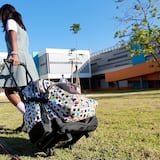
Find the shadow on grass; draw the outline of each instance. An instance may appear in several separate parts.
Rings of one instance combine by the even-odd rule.
[[[17,133],[16,130],[11,129],[7,128],[4,127],[6,126],[0,126],[0,134],[2,134],[6,135],[7,133],[7,135],[12,134],[16,134]]]
[[[15,137],[16,134],[14,130],[9,129],[5,128],[5,130],[1,130],[0,134],[5,134],[4,136],[0,136],[0,145],[4,147],[4,149],[2,148],[0,148],[0,155],[5,154],[5,149],[10,153],[13,155],[21,156],[36,157],[37,157],[36,153],[39,152],[38,148],[32,144],[29,140],[22,137]],[[13,137],[5,137],[5,135],[9,134],[7,135],[12,134],[13,134]]]

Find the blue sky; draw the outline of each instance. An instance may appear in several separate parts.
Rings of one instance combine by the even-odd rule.
[[[89,49],[94,52],[107,48],[114,46],[118,41],[118,39],[114,39],[114,34],[119,28],[119,24],[114,18],[117,14],[115,7],[116,5],[114,0],[56,0],[24,0],[0,0],[0,6],[6,3],[9,3],[15,6],[17,10],[21,13],[29,35],[30,43],[30,52],[37,51],[42,51],[46,48],[55,48],[68,49],[75,48],[75,35],[69,30],[71,25],[74,23],[80,24],[81,29],[78,35],[78,49]],[[1,28],[0,33],[0,52],[6,51],[6,48],[4,40],[4,34]]]

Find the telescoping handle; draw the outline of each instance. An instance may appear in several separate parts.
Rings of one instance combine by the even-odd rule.
[[[14,82],[18,90],[19,87],[17,83],[15,78],[11,72],[11,70],[9,66],[9,64],[12,64],[12,60],[8,59],[4,59],[4,63],[5,63],[7,67]],[[31,80],[32,82],[33,80],[25,64],[20,62],[19,66],[23,66],[26,72],[26,77],[27,83],[28,85]],[[30,81],[29,80],[30,77]]]

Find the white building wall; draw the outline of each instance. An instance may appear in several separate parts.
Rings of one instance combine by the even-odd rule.
[[[7,52],[0,52],[0,72],[2,67],[2,66],[4,62],[4,59],[8,58],[7,57],[8,52],[7,54]],[[0,89],[0,96],[5,96],[4,90],[1,88]]]
[[[79,72],[79,77],[82,78],[90,78],[91,76],[90,56],[90,51],[88,50],[75,50],[71,52],[71,50],[69,49],[60,49],[46,48],[45,51],[41,52],[38,56],[39,56],[39,61],[40,77],[46,79],[57,79],[61,78],[61,75],[64,74],[65,78],[71,78],[72,70],[72,66],[73,68],[74,77],[76,76],[75,71],[75,66],[77,61],[77,64]]]
[[[5,62],[3,61],[6,57],[7,59],[7,54],[9,53],[5,52],[0,52],[0,64],[3,64]]]

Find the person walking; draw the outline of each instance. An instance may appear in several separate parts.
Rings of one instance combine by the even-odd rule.
[[[68,82],[68,81],[64,76],[64,75],[63,73],[61,78],[60,78],[59,82],[64,83]]]
[[[11,60],[12,62],[9,67],[10,67],[11,71],[13,74],[19,87],[24,87],[27,85],[26,74],[24,67],[19,65],[20,63],[24,63],[25,64],[33,79],[34,80],[40,79],[39,78],[38,73],[36,69],[35,64],[32,57],[29,53],[29,41],[28,36],[25,25],[24,26],[23,20],[21,14],[17,11],[15,7],[10,4],[4,4],[0,9],[0,19],[2,23],[2,27],[4,32],[5,32],[5,38],[8,54],[7,59]],[[1,71],[0,76],[0,87],[4,89],[5,94],[11,103],[15,106],[16,106],[19,111],[23,114],[25,113],[25,106],[17,92],[16,86],[8,70],[6,65],[4,64]],[[22,126],[16,129],[19,129],[19,132],[23,127],[23,123]]]

